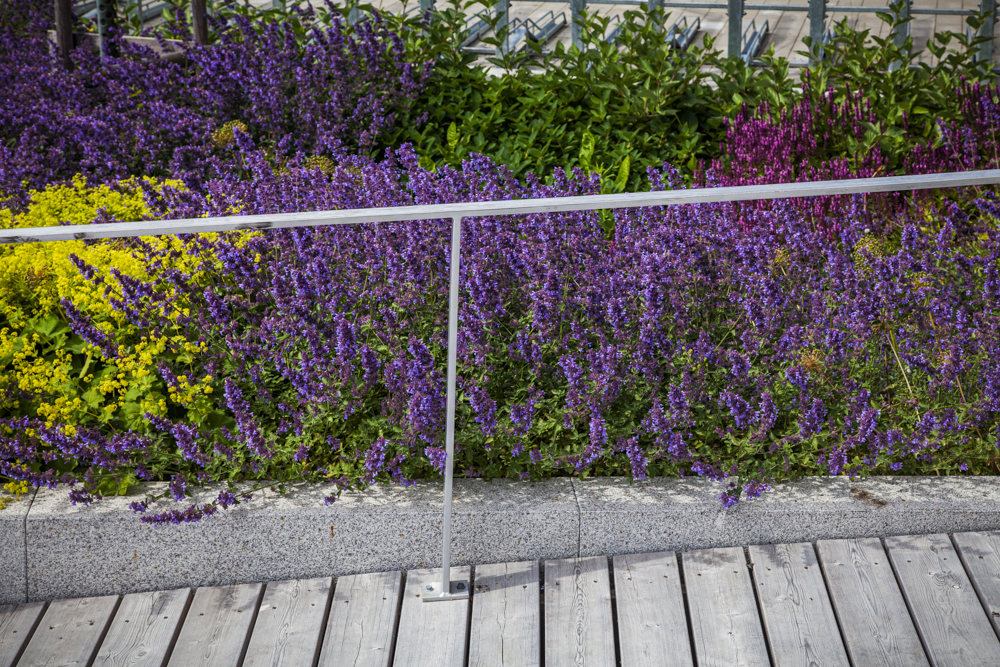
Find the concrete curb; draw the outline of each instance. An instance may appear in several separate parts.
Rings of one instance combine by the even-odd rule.
[[[333,490],[322,485],[295,490],[283,497],[269,490],[245,504],[198,523],[155,527],[140,524],[128,506],[135,497],[105,499],[88,507],[70,505],[65,489],[39,491],[32,502],[0,512],[0,582],[0,604],[198,586],[265,581],[440,566],[442,484],[422,483],[410,488],[382,487],[347,493],[327,508],[321,500]],[[540,482],[456,480],[453,531],[453,563],[457,565],[674,550],[825,539],[1000,529],[1000,477],[890,477],[851,481],[837,476],[780,485],[760,499],[723,509],[717,497],[722,485],[701,479],[660,479],[631,482],[622,478],[551,479]],[[210,500],[217,489],[205,489],[195,500]],[[158,512],[173,505],[168,502],[150,509]]]

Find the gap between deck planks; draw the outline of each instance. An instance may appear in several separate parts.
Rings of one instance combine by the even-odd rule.
[[[0,667],[46,665],[215,666],[306,665],[368,667],[427,665],[483,667],[587,665],[601,667],[692,666],[901,665],[1000,665],[1000,532],[886,538],[849,540],[699,550],[678,555],[671,552],[616,556],[610,561],[604,556],[545,561],[544,576],[538,561],[453,568],[454,579],[472,579],[472,600],[423,603],[421,585],[441,578],[440,570],[397,572],[156,592],[0,607]]]

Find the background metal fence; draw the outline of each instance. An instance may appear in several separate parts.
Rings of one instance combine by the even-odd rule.
[[[744,17],[747,11],[803,12],[808,14],[809,37],[819,45],[828,40],[831,32],[828,23],[829,13],[895,13],[888,7],[834,5],[825,0],[806,0],[807,4],[772,4],[748,3],[744,0],[727,0],[723,2],[687,2],[667,0],[648,0],[648,7],[655,8],[702,10],[725,10],[727,17],[727,53],[738,55],[749,64],[757,64],[755,60],[765,45],[770,31],[769,21],[744,25]],[[508,22],[511,11],[511,0],[498,0],[486,9],[486,13],[498,18],[497,28],[507,26],[512,40],[526,44],[529,40],[543,44],[568,25],[571,30],[572,45],[583,47],[583,26],[579,20],[589,5],[618,5],[638,7],[641,0],[531,0],[537,2],[569,4],[570,17],[552,12],[551,20],[540,21],[513,19]],[[143,23],[158,18],[167,4],[160,0],[54,0],[57,19],[57,44],[67,43],[59,32],[71,30],[73,16],[89,18],[97,23],[99,33],[104,34],[119,10],[130,15],[139,14]],[[994,15],[994,19],[985,21],[975,36],[987,38],[977,49],[977,61],[992,62],[995,31],[997,0],[979,0],[978,11]],[[196,43],[208,43],[207,0],[190,0],[192,26]],[[922,8],[913,6],[912,0],[904,0],[899,13],[902,18],[924,15],[967,16],[976,13],[970,9]],[[473,16],[469,23],[470,37],[464,46],[471,51],[488,55],[494,53],[494,49],[474,46],[474,42],[486,35],[488,26]],[[910,33],[910,23],[904,23],[893,34],[894,43],[902,47]],[[434,8],[436,0],[419,0],[414,10],[425,11]],[[282,9],[293,4],[284,0],[270,0],[270,6]],[[690,29],[679,21],[670,29]],[[688,40],[677,46],[686,46],[694,35],[692,30]],[[360,12],[353,10],[350,18],[356,19]],[[805,66],[808,62],[794,62],[793,66]],[[509,48],[517,47],[508,40]]]
[[[425,220],[451,220],[445,440],[447,456],[444,474],[444,509],[442,556],[443,581],[424,585],[423,602],[468,598],[469,582],[451,581],[450,572],[453,468],[454,464],[454,426],[456,403],[458,308],[460,295],[461,233],[463,219],[473,217],[536,214],[559,212],[777,199],[977,186],[1000,183],[1000,169],[941,174],[680,190],[668,191],[433,205],[170,220],[163,220],[0,230],[0,244],[26,243],[255,230],[284,229],[300,227]]]

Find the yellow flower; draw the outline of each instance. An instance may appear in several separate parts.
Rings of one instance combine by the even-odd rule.
[[[144,338],[112,304],[104,289],[109,288],[113,297],[119,285],[110,268],[145,282],[152,281],[154,271],[170,268],[192,275],[195,282],[207,282],[216,265],[213,258],[187,253],[187,242],[174,237],[145,238],[148,250],[131,250],[119,239],[86,245],[81,241],[71,241],[0,246],[0,364],[0,396],[27,393],[33,401],[0,400],[0,409],[33,411],[47,423],[71,425],[110,418],[127,399],[137,405],[164,405],[157,368],[159,358],[173,342],[194,353],[205,349],[176,335]],[[117,184],[92,187],[79,175],[70,184],[53,186],[32,193],[28,209],[23,214],[0,208],[0,227],[19,228],[91,223],[101,211],[119,220],[138,220],[150,214],[140,182],[134,179]],[[87,344],[76,354],[51,344],[73,337],[61,305],[64,298],[88,315],[99,330],[113,335],[118,344],[118,359],[105,359],[101,351]],[[98,286],[83,276],[72,260],[74,256],[93,268],[104,283]],[[158,181],[146,178],[145,182],[155,190],[165,187],[183,188],[181,181]],[[181,312],[189,314],[188,304],[177,298],[180,311],[166,314],[171,319]]]

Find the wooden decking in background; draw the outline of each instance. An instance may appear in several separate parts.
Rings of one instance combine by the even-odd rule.
[[[313,666],[557,667],[582,665],[602,667],[864,666],[993,667],[1000,664],[1000,532],[840,540],[660,553],[456,567],[452,576],[471,579],[473,594],[469,601],[422,603],[421,586],[440,577],[439,570],[420,570],[132,594],[0,607],[0,667],[36,667],[48,665],[172,667]]]

